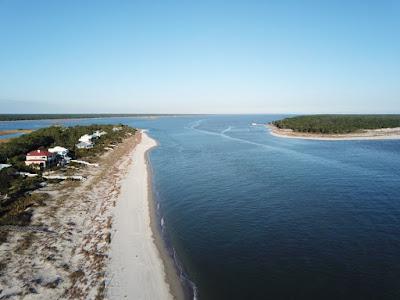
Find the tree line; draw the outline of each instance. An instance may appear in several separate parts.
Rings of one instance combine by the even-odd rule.
[[[165,116],[173,116],[173,114],[0,114],[0,121],[7,121],[30,120],[34,120],[57,119],[72,119],[93,118],[99,118],[122,117],[142,117]]]
[[[308,116],[298,116],[286,118],[281,120],[273,121],[272,124],[281,129],[291,129],[298,132],[318,133],[325,134],[343,134],[356,132],[365,129],[376,129],[400,127],[400,115],[310,115]]]
[[[128,132],[134,133],[135,129],[122,125],[118,125],[124,130],[112,132],[112,130],[115,125],[89,125],[87,126],[75,126],[71,127],[53,126],[36,130],[29,134],[26,134],[12,139],[6,143],[0,144],[0,163],[14,163],[25,159],[25,154],[30,151],[35,150],[41,147],[46,148],[54,146],[61,146],[68,149],[73,153],[78,154],[80,149],[76,149],[75,145],[77,144],[80,137],[85,134],[90,134],[97,130],[104,131],[109,134],[102,136],[101,140],[99,140],[98,147],[102,144],[118,140]],[[81,156],[88,152],[80,152]],[[95,148],[92,152],[96,152],[96,145]]]

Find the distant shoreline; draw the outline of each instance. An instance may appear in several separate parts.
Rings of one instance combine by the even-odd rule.
[[[344,134],[329,134],[309,133],[297,132],[290,129],[281,129],[271,124],[265,125],[269,128],[270,134],[276,137],[285,138],[297,139],[312,140],[335,141],[356,140],[393,140],[400,139],[400,127],[394,128],[387,128],[371,130],[365,130],[361,132],[352,133]]]
[[[5,122],[28,121],[35,121],[52,120],[56,121],[67,120],[91,119],[112,118],[151,118],[166,117],[185,116],[189,116],[202,115],[200,114],[0,114],[0,122]]]

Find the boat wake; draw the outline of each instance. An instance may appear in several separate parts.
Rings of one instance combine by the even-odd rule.
[[[224,134],[232,130],[232,126],[229,126],[229,127],[221,131],[221,134]]]
[[[226,133],[232,130],[232,126],[230,126],[226,129],[220,132],[216,132],[198,128],[204,119],[192,123],[189,127],[191,129],[201,133],[216,136],[222,137],[222,138],[241,143],[252,145],[276,152],[294,156],[302,160],[319,164],[338,169],[347,170],[350,168],[354,170],[370,173],[371,176],[384,176],[385,174],[369,169],[336,160],[325,158],[307,153],[305,153],[282,147],[275,146],[259,143],[241,138],[233,137],[227,134]]]

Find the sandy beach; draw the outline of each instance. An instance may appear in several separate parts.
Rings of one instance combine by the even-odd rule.
[[[164,249],[164,244],[157,231],[154,206],[152,202],[147,161],[147,151],[157,144],[147,134],[138,132],[135,136],[128,137],[121,143],[98,158],[96,166],[86,166],[74,169],[76,174],[88,179],[82,182],[65,181],[57,184],[50,184],[33,192],[45,199],[30,208],[32,212],[32,220],[30,226],[0,226],[0,299],[166,299],[183,299],[183,292],[172,260]]]
[[[121,189],[121,183],[133,161],[130,155],[140,141],[140,133],[127,138],[121,143],[109,150],[103,155],[97,158],[98,167],[90,166],[76,168],[71,167],[75,174],[83,176],[88,179],[82,182],[72,181],[66,181],[59,183],[52,183],[34,192],[43,199],[28,209],[32,212],[32,219],[29,226],[0,226],[0,299],[104,299],[106,282],[105,276],[110,246],[110,238],[113,220],[112,214]]]
[[[113,229],[111,238],[110,259],[107,274],[108,279],[107,292],[107,298],[112,299],[172,299],[178,296],[173,297],[170,286],[166,280],[166,271],[159,250],[156,246],[151,226],[151,205],[150,200],[148,170],[146,154],[152,147],[156,146],[156,142],[143,132],[141,141],[136,147],[131,155],[133,162],[121,185],[121,191],[113,215]]]
[[[270,129],[270,134],[276,137],[285,138],[297,139],[314,140],[337,141],[346,140],[383,140],[400,139],[400,128],[387,128],[372,130],[365,130],[361,132],[345,134],[318,134],[310,133],[296,132],[290,129],[281,129],[268,123],[267,127]]]

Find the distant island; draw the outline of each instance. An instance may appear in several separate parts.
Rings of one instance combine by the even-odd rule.
[[[347,140],[370,139],[400,139],[400,115],[305,115],[303,116],[296,116],[274,121],[268,124],[271,130],[272,135],[280,137],[307,139],[332,140]]]

